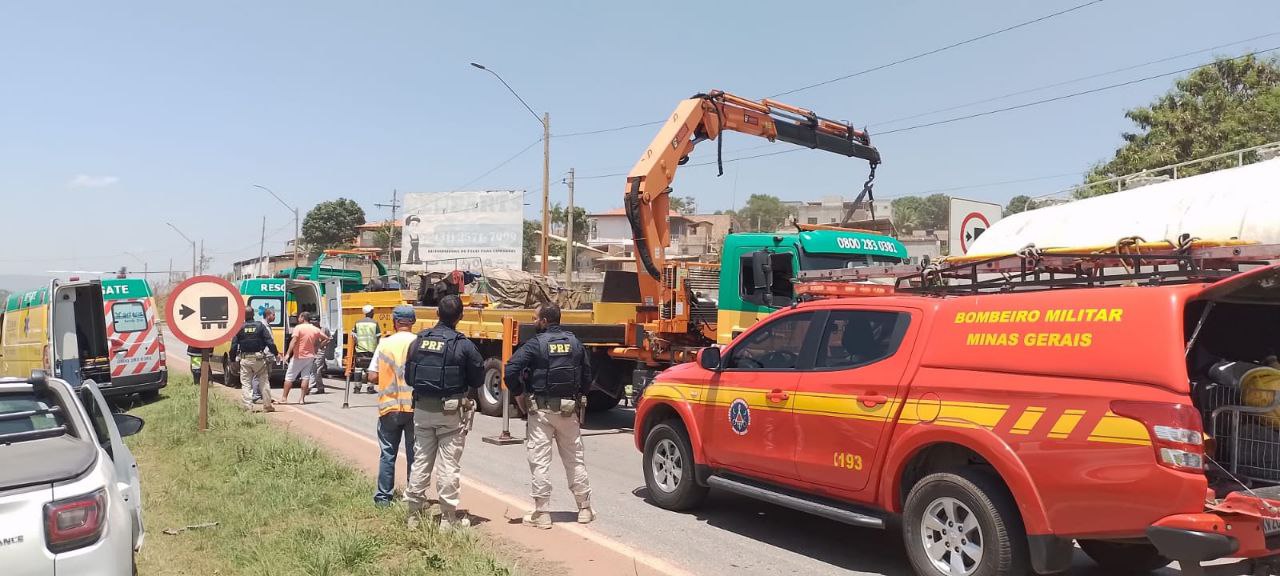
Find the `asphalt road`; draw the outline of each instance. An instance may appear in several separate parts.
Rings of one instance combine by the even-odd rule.
[[[631,435],[632,410],[621,408],[591,417],[585,427],[586,460],[593,489],[593,503],[599,517],[591,527],[610,538],[700,575],[764,576],[769,575],[863,574],[907,576],[912,573],[898,532],[853,527],[715,490],[701,508],[687,513],[669,512],[647,502],[640,457]],[[500,433],[501,419],[477,415],[467,442],[462,467],[464,476],[462,506],[466,507],[467,479],[473,479],[508,494],[528,498],[529,472],[523,444],[499,446],[482,442],[482,438]],[[329,394],[309,396],[305,411],[359,434],[375,438],[376,396],[352,393],[347,410],[342,408],[344,381],[329,378]],[[572,521],[577,512],[560,467],[553,466],[553,508],[555,521]],[[1072,576],[1101,576],[1105,574],[1077,550]],[[523,420],[511,421],[512,435],[524,438]],[[185,350],[181,343],[167,342],[169,350]],[[1162,574],[1175,575],[1179,572],[1167,568]],[[292,400],[296,403],[299,393],[294,390]]]

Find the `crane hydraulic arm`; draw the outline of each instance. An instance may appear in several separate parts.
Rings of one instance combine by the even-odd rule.
[[[640,290],[645,305],[654,306],[660,300],[661,277],[665,264],[664,249],[671,245],[668,223],[670,186],[678,167],[688,161],[689,154],[699,142],[717,139],[728,130],[863,159],[871,164],[872,174],[881,157],[866,132],[854,129],[848,124],[823,118],[808,110],[765,99],[757,102],[719,91],[711,91],[682,101],[628,175],[624,207],[632,230]]]

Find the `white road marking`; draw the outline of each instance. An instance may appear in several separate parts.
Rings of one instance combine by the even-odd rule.
[[[672,565],[663,560],[607,537],[576,523],[555,523],[556,529],[564,530],[621,554],[662,573],[672,576],[694,576],[690,572]],[[462,478],[468,488],[473,488],[514,508],[520,510],[527,508],[529,503],[523,499],[512,496],[478,481],[470,479],[464,474]],[[354,432],[347,428],[326,419],[291,406],[287,409],[291,413],[305,416],[367,443],[376,448],[378,444],[372,439]]]

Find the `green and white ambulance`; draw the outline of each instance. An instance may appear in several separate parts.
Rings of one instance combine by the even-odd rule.
[[[157,323],[155,304],[150,287],[145,280],[136,278],[106,278],[99,280],[82,280],[74,278],[68,281],[51,280],[48,285],[8,296],[0,313],[0,375],[24,377],[36,369],[42,369],[74,385],[92,379],[107,396],[135,393],[154,394],[168,383],[164,344]]]

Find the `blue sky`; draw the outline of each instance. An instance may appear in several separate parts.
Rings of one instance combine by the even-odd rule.
[[[471,181],[539,138],[540,126],[494,78],[467,65],[476,60],[501,73],[538,112],[550,111],[554,135],[663,119],[682,97],[715,88],[757,98],[884,63],[1082,3],[1086,0],[959,2],[911,0],[896,2],[389,2],[9,2],[0,6],[0,194],[5,209],[0,274],[142,266],[130,253],[156,267],[190,265],[189,248],[165,221],[204,241],[220,272],[234,260],[257,256],[261,219],[267,216],[268,250],[281,250],[292,233],[292,215],[252,184],[266,185],[302,208],[343,195],[363,204],[371,220],[389,215],[372,203],[389,199],[392,190],[416,192],[495,188],[528,188],[531,218],[541,189],[541,145],[480,180]],[[1170,77],[1017,111],[875,138],[877,132],[1183,68],[1212,59],[1202,54],[1005,100],[904,122],[883,121],[1280,31],[1280,3],[1256,0],[1215,7],[1185,0],[1109,0],[1057,18],[898,66],[787,96],[784,101],[869,127],[885,159],[876,190],[884,197],[1011,180],[1056,176],[1014,185],[976,187],[954,192],[957,196],[1002,202],[1014,195],[1047,193],[1073,184],[1090,164],[1109,157],[1129,125],[1122,113],[1171,87]],[[675,181],[676,195],[695,195],[704,210],[726,209],[757,192],[798,200],[857,193],[866,163],[809,151],[730,163],[720,179],[711,166],[684,168]],[[576,167],[578,203],[592,211],[620,207],[622,177],[589,178],[628,170],[654,134],[650,127],[552,141],[553,202],[566,200],[561,175]],[[731,133],[724,144],[726,158],[787,148]],[[1227,56],[1280,45],[1280,34],[1216,51]],[[702,145],[695,158],[714,159],[714,145]]]

